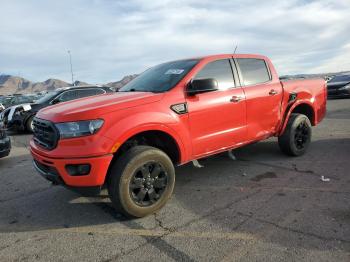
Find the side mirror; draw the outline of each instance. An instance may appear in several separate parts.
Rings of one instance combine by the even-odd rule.
[[[190,95],[195,95],[201,93],[214,91],[218,90],[218,84],[217,80],[212,78],[207,78],[209,79],[204,79],[192,80],[188,86],[187,90],[187,94]]]

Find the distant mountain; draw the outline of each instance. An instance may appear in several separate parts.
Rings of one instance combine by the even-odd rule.
[[[29,93],[34,93],[42,91],[49,91],[54,90],[58,88],[64,87],[71,86],[71,84],[61,80],[57,79],[48,79],[43,82],[32,82],[28,80],[21,77],[15,76],[10,75],[0,74],[0,95],[6,95],[18,93],[26,94]],[[105,84],[107,86],[114,87],[112,88],[119,89],[137,76],[135,73],[134,75],[130,75],[123,77],[120,81],[112,82]],[[89,85],[88,83],[77,80],[74,83],[75,86],[80,86]]]
[[[90,85],[88,83],[81,81],[77,80],[75,81],[74,82],[74,86],[81,86]]]
[[[70,85],[70,84],[64,81],[56,79],[47,79],[46,81],[42,82],[32,82],[28,80],[21,77],[8,75],[0,75],[0,94],[5,95],[5,94],[24,93],[33,93],[41,91],[48,91],[53,90],[57,88],[68,86]]]
[[[107,83],[106,86],[108,86],[112,87],[116,89],[118,89],[122,87],[132,80],[138,76],[138,74],[132,74],[134,75],[129,75],[125,76],[119,81]]]

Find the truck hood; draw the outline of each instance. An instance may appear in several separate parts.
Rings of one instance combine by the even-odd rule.
[[[164,94],[147,92],[118,92],[103,95],[84,98],[78,100],[62,103],[44,108],[38,112],[37,117],[55,122],[64,122],[82,120],[87,120],[100,117],[105,114],[115,111],[129,108],[159,101],[163,96]]]

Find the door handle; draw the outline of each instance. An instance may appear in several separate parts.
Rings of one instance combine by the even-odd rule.
[[[236,103],[242,100],[242,97],[238,96],[232,96],[232,99],[231,97],[230,102],[232,102]]]
[[[269,93],[269,95],[275,95],[279,93],[275,90],[273,89],[271,89]]]

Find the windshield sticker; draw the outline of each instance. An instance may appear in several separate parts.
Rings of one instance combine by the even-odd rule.
[[[184,69],[170,69],[166,71],[165,74],[173,74],[178,75],[183,73],[184,71]]]

